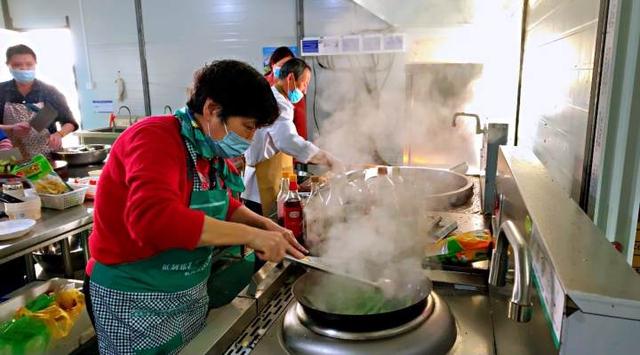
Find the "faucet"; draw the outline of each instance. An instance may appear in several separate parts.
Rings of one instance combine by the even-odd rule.
[[[457,117],[466,117],[475,118],[476,122],[476,134],[483,134],[487,131],[486,130],[482,128],[481,121],[479,115],[471,113],[460,112],[456,112],[453,117],[452,123],[452,127],[457,127],[456,123]]]
[[[507,251],[510,244],[513,251],[515,262],[515,279],[511,299],[509,303],[508,318],[517,322],[526,322],[530,321],[532,312],[531,293],[531,258],[528,247],[525,240],[517,229],[515,224],[511,220],[507,220],[500,226],[495,249],[493,253],[489,275],[489,284],[500,287],[506,285],[506,275],[508,264]]]
[[[120,106],[117,113],[119,115],[121,110],[124,109],[126,109],[128,111],[129,119],[129,126],[130,126],[134,123],[131,111],[129,107],[125,105],[121,106]]]
[[[173,114],[173,111],[170,105],[165,105],[163,111],[164,111],[163,113],[165,114],[170,113],[168,114]]]

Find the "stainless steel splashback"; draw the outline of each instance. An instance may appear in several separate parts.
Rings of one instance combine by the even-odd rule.
[[[546,313],[550,329],[560,353],[631,353],[638,350],[636,337],[640,332],[640,275],[636,274],[626,262],[623,255],[618,253],[582,210],[552,179],[542,164],[532,152],[523,148],[513,147],[500,147],[496,183],[497,191],[501,201],[497,219],[500,223],[511,220],[525,237],[528,243],[536,289],[543,303],[543,310],[535,309]]]

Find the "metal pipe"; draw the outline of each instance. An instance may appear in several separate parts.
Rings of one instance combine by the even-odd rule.
[[[68,238],[63,238],[60,242],[61,253],[63,258],[64,273],[65,277],[69,278],[73,278],[73,266],[71,257],[71,253],[70,246]]]
[[[304,0],[296,0],[296,44],[299,48],[299,53],[302,53],[301,42],[304,37]]]
[[[457,125],[456,123],[457,117],[468,117],[475,118],[476,122],[476,134],[484,134],[485,132],[486,131],[482,128],[481,121],[479,115],[471,113],[460,112],[456,112],[453,117],[452,122],[452,127],[456,127]]]
[[[9,9],[8,0],[1,0],[0,4],[1,4],[2,11],[4,23],[4,28],[8,29],[9,30],[14,30],[13,21],[12,17],[10,15]]]
[[[527,243],[512,221],[508,220],[502,224],[497,238],[496,245],[491,261],[491,266],[489,276],[489,283],[494,286],[503,286],[506,284],[507,258],[508,245],[511,245],[513,252],[515,264],[515,277],[512,295],[509,305],[508,318],[520,322],[528,322],[531,318],[532,309],[531,296],[531,259]]]
[[[86,263],[90,258],[90,253],[88,239],[90,234],[89,231],[84,231],[80,233],[79,234],[80,241],[83,249],[83,255]]]
[[[28,253],[24,255],[24,256],[26,268],[26,278],[28,282],[31,282],[36,280],[36,273],[34,263],[34,261],[31,253]]]
[[[144,35],[144,31],[142,9],[142,0],[134,0],[135,7],[136,23],[137,26],[138,38],[139,55],[141,70],[143,91],[145,111],[145,116],[151,116],[151,110],[149,84],[148,72],[146,56],[146,45]]]

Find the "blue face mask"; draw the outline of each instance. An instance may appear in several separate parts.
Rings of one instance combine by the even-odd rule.
[[[304,96],[303,92],[300,89],[296,88],[295,89],[288,92],[288,97],[291,102],[291,103],[295,104],[301,101]]]
[[[35,70],[28,70],[10,69],[10,72],[14,79],[18,82],[23,83],[27,83],[33,81],[35,78]]]
[[[227,134],[222,140],[215,140],[207,136],[207,140],[210,147],[217,156],[223,158],[231,158],[235,157],[242,156],[246,150],[250,147],[251,141],[248,140],[241,137],[234,132],[228,132],[227,128],[225,123],[224,127]]]
[[[277,66],[274,66],[273,68],[273,72],[274,78],[279,78],[281,68]]]

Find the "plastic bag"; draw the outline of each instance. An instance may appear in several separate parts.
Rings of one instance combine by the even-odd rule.
[[[17,310],[15,317],[17,319],[28,318],[40,320],[45,324],[53,338],[58,339],[62,338],[68,335],[73,325],[73,321],[68,313],[66,312],[56,304],[55,304],[36,312],[29,311],[25,306]]]
[[[55,297],[55,301],[58,306],[68,314],[74,323],[77,319],[85,305],[85,297],[83,293],[78,290],[74,288],[67,288],[56,293]]]
[[[54,339],[59,339],[68,335],[72,328],[75,322],[85,306],[85,298],[83,293],[76,289],[72,285],[68,285],[60,288],[51,294],[44,294],[39,296],[24,307],[20,308],[15,314],[15,318],[29,317],[40,320],[45,324]]]
[[[462,234],[451,236],[437,242],[427,247],[427,256],[431,259],[442,263],[459,264],[467,264],[472,262],[484,260],[488,259],[490,249],[492,245],[492,238],[489,230],[475,230],[477,231],[466,232]]]
[[[51,338],[50,332],[44,322],[40,320],[27,317],[17,319],[13,319],[0,325],[0,355],[45,354]]]
[[[55,295],[43,294],[30,302],[25,306],[29,311],[36,312],[45,309],[50,306],[55,302]]]

